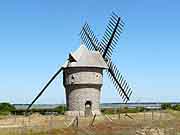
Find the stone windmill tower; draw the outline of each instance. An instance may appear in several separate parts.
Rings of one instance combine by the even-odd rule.
[[[112,81],[115,87],[119,94],[122,98],[124,103],[130,100],[130,97],[132,93],[131,89],[119,70],[116,65],[112,63],[111,57],[113,49],[114,49],[121,32],[124,26],[124,24],[119,16],[114,13],[113,12],[102,40],[99,42],[95,36],[87,23],[82,27],[80,34],[82,41],[85,46],[81,45],[79,49],[73,53],[70,53],[68,59],[64,65],[56,72],[28,107],[27,112],[35,102],[42,94],[52,82],[58,75],[63,70],[63,83],[65,88],[66,94],[66,100],[68,112],[67,110],[66,115],[79,116],[84,116],[93,114],[97,114],[97,115],[101,114],[99,109],[100,99],[100,94],[102,85],[103,73],[103,69],[106,70],[109,77]]]
[[[99,106],[100,102],[100,94],[102,85],[103,75],[103,69],[107,69],[108,67],[104,60],[98,51],[90,51],[83,45],[81,45],[79,49],[77,49],[74,53],[70,53],[68,61],[67,61],[63,67],[64,68],[63,73],[63,83],[66,90],[66,101],[68,110],[66,114],[71,115],[79,115],[83,116],[85,115],[89,115],[92,113],[96,114],[100,114]]]

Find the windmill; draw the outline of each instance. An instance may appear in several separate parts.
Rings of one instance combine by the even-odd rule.
[[[106,71],[109,77],[112,81],[118,93],[121,97],[124,103],[129,102],[132,91],[127,82],[124,78],[121,73],[111,59],[112,53],[122,32],[124,25],[123,20],[122,22],[121,17],[117,16],[113,11],[111,16],[104,35],[102,40],[99,42],[92,31],[87,23],[83,26],[80,35],[83,43],[78,50],[77,49],[74,53],[70,53],[68,59],[65,63],[52,77],[28,107],[27,112],[35,102],[43,93],[47,88],[60,73],[63,70],[63,83],[65,88],[66,94],[66,101],[68,110],[66,115],[70,115],[77,116],[77,115],[84,116],[93,114],[101,114],[99,109],[101,88],[102,86],[103,70],[107,70]]]

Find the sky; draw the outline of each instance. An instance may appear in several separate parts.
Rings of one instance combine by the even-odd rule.
[[[22,0],[7,0],[5,1],[0,1],[0,93],[0,102],[22,103],[30,103],[49,79],[67,59],[69,53],[75,51],[79,46],[81,41],[79,34],[81,28],[85,22],[88,22],[99,40],[101,40],[112,11],[121,16],[125,24],[125,26],[112,57],[112,61],[117,65],[119,69],[128,81],[133,91],[131,102],[146,102],[150,101],[165,102],[180,102],[180,61],[180,0],[174,0],[110,0],[99,1],[95,0],[65,0],[32,0],[28,1]],[[65,93],[62,80],[62,74],[60,74],[52,84],[39,99],[36,103],[45,103],[49,104],[58,103],[65,103]],[[101,94],[101,102],[123,102],[104,71],[104,83]]]

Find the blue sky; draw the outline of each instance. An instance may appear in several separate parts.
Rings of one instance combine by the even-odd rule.
[[[112,1],[80,0],[72,1],[68,0],[64,1],[56,0],[33,0],[29,1],[19,0],[7,0],[5,1],[0,1],[0,90],[0,102],[4,101],[14,103],[29,103],[35,97],[42,87],[53,74],[65,61],[69,53],[79,47],[80,41],[79,33],[81,28],[85,21],[89,23],[95,33],[100,40],[105,30],[109,15],[114,11],[122,17],[125,23],[125,27],[121,37],[112,58],[126,78],[133,89],[132,101],[180,101],[180,85],[179,87],[180,79],[180,42],[179,38],[180,32],[180,2],[177,0],[128,0],[110,0]],[[60,75],[36,103],[65,103],[65,98],[64,89],[62,83],[62,75]],[[121,102],[121,98],[119,97],[110,80],[104,75],[104,85],[102,89],[101,102]]]

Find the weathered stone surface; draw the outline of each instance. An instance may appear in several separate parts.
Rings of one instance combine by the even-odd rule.
[[[98,115],[100,114],[99,106],[100,102],[100,95],[102,83],[102,69],[98,68],[84,68],[80,67],[82,68],[68,68],[64,70],[64,84],[66,91],[66,99],[68,110],[71,112],[65,113],[72,116],[73,115],[79,115],[78,111],[82,112],[84,112],[80,114],[84,116],[85,106],[86,102],[89,101],[91,102],[91,110]]]
[[[104,60],[98,51],[91,51],[84,47],[86,46],[81,45],[79,49],[73,53],[69,54],[69,58],[66,62],[63,67],[64,68],[63,73],[63,83],[65,88],[66,94],[66,101],[68,110],[66,113],[67,115],[74,116],[78,115],[83,116],[88,114],[95,114],[100,115],[101,113],[99,108],[100,100],[100,94],[102,85],[103,77],[103,69],[104,69],[108,68],[105,61]]]

